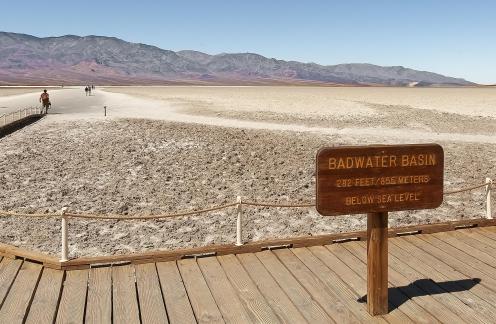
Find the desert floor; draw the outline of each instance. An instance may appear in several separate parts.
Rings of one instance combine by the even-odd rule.
[[[454,89],[261,87],[108,87],[87,98],[81,88],[51,91],[53,107],[47,117],[19,131],[0,139],[0,209],[21,212],[54,212],[65,206],[75,212],[151,215],[201,208],[232,202],[239,194],[245,199],[286,203],[313,201],[315,193],[314,161],[316,151],[322,146],[351,144],[439,142],[445,149],[445,189],[449,190],[482,183],[487,176],[496,177],[496,89]],[[70,220],[70,251],[72,256],[127,253],[155,249],[169,249],[235,242],[236,211],[232,208],[198,216],[152,221],[132,221]],[[244,207],[244,233],[246,241],[304,235],[343,232],[365,229],[365,215],[327,217],[319,216],[313,208],[284,209]],[[58,220],[2,217],[1,221],[0,242],[53,253],[59,252],[60,225]],[[448,196],[440,209],[390,213],[390,227],[484,216],[484,188],[472,192]],[[11,103],[27,104],[31,100],[36,104],[39,93],[8,97]],[[103,106],[107,106],[107,117],[103,117]]]

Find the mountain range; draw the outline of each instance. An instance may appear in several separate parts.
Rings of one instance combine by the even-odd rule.
[[[326,65],[279,60],[252,53],[240,53],[211,55],[193,50],[187,50],[175,52],[144,44],[127,42],[118,38],[99,36],[77,36],[71,35],[40,38],[25,34],[0,32],[0,85],[16,85],[47,84],[51,85],[70,84],[144,85],[177,84],[233,85],[298,84],[306,85],[409,86],[470,86],[476,84],[459,78],[453,78],[430,72],[420,71],[399,66],[382,66],[361,63]]]

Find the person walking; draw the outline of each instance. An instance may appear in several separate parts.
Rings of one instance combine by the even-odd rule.
[[[89,90],[87,86],[85,88],[85,92],[86,96],[88,96],[88,92]]]
[[[49,95],[46,89],[45,89],[41,95],[39,100],[41,104],[42,102],[42,114],[43,112],[43,107],[45,110],[45,114],[48,113],[48,109],[49,109],[51,105],[49,97]]]
[[[91,95],[91,90],[92,92],[91,87],[92,86],[88,86],[88,93],[90,97]]]

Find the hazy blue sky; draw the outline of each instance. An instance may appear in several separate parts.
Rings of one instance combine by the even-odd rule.
[[[422,70],[427,70],[483,83],[496,83],[496,1],[422,1],[379,0],[347,1],[284,1],[280,0],[220,1],[211,0],[197,1],[153,1],[149,0],[129,1],[39,1],[17,0],[3,3],[0,30],[31,34],[37,36],[57,36],[66,34],[115,36],[128,41],[145,43],[172,50],[193,49],[213,54],[223,52],[255,52],[269,57],[327,64],[362,62],[384,65],[400,65]]]

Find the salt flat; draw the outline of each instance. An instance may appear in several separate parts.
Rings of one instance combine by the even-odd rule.
[[[370,87],[261,87],[254,86],[238,87],[219,86],[207,87],[182,87],[176,86],[160,87],[106,87],[107,91],[119,92],[172,102],[185,108],[200,109],[227,110],[250,112],[258,111],[312,115],[366,115],[372,112],[370,105],[398,106],[475,116],[489,116],[496,117],[496,88],[492,87],[480,88],[426,88]]]
[[[108,87],[87,98],[80,87],[52,93],[54,106],[47,117],[15,133],[0,139],[0,209],[28,212],[58,211],[65,205],[75,212],[107,213],[149,215],[201,208],[234,201],[238,194],[248,199],[286,203],[311,201],[315,193],[314,163],[316,149],[329,145],[388,143],[437,142],[445,148],[446,190],[482,183],[486,176],[496,177],[496,118],[489,108],[494,102],[495,89],[319,88],[298,87]],[[168,249],[217,243],[233,243],[235,235],[235,209],[230,209],[205,215],[158,221],[70,221],[71,255],[91,255],[125,253],[154,249]],[[251,240],[360,230],[366,228],[364,215],[323,217],[311,209],[245,208],[245,240]],[[1,218],[0,241],[53,253],[59,250],[60,223],[55,220]],[[482,190],[447,197],[439,209],[428,211],[390,213],[390,226],[408,225],[483,216],[484,194]],[[446,97],[446,103],[430,108],[420,104],[425,101],[440,102]],[[36,93],[27,98],[23,94],[22,102],[39,99]],[[463,109],[457,102],[473,102]],[[103,106],[107,106],[108,117],[103,117]],[[485,114],[473,113],[477,108]]]

